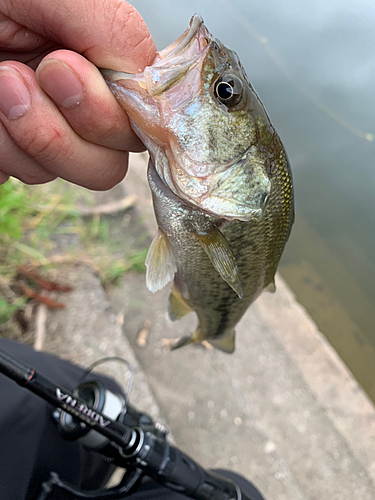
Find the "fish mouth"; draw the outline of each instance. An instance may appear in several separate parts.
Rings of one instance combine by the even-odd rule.
[[[194,14],[189,21],[189,26],[181,36],[171,44],[157,53],[153,62],[145,68],[144,72],[135,74],[116,71],[104,68],[100,68],[100,72],[108,83],[115,83],[121,80],[132,80],[142,82],[148,70],[163,68],[176,58],[176,64],[187,63],[191,59],[193,64],[198,54],[192,56],[191,52],[194,46],[194,42],[198,42],[199,48],[199,53],[203,53],[207,49],[212,37],[205,26],[203,18],[198,14]]]
[[[195,13],[191,18],[187,30],[174,42],[158,53],[161,60],[177,56],[187,50],[189,47],[197,37],[199,33],[200,29],[204,24],[203,18],[199,14]]]
[[[195,74],[195,83],[189,81],[190,94],[186,90],[177,92],[175,97],[167,92],[177,87],[187,76],[192,69],[202,65],[206,54],[209,50],[212,37],[205,26],[202,17],[196,13],[191,19],[187,30],[173,43],[161,51],[157,53],[152,65],[146,67],[143,73],[135,76],[136,79],[141,87],[147,90],[148,94],[154,98],[159,98],[164,94],[172,109],[173,107],[172,100],[178,108],[178,96],[181,96],[182,100],[187,99],[195,93],[200,85],[199,70]]]

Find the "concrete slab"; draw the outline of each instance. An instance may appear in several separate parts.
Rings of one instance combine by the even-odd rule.
[[[165,351],[162,346],[163,337],[176,337],[193,331],[195,323],[193,314],[174,324],[169,321],[166,311],[168,288],[154,295],[146,291],[144,275],[127,274],[119,288],[113,288],[105,294],[97,277],[89,268],[81,266],[70,270],[69,281],[75,283],[75,291],[67,297],[67,309],[50,314],[48,336],[45,349],[77,362],[88,364],[99,357],[116,354],[126,358],[135,366],[136,376],[131,401],[157,419],[161,413],[171,429],[177,444],[206,467],[226,467],[244,474],[256,484],[268,499],[287,500],[373,500],[375,496],[375,411],[373,405],[282,280],[278,277],[276,294],[263,294],[244,316],[237,329],[237,347],[233,355],[191,346],[175,352]],[[139,209],[132,214],[132,223],[116,234],[116,238],[130,241],[133,229],[138,232],[141,218],[151,233],[155,229],[149,192],[145,180],[145,155],[137,157],[138,164],[131,169],[125,183],[128,192],[137,194]],[[143,348],[136,341],[146,319],[150,322],[149,335]]]
[[[122,308],[125,315],[124,332],[130,341],[178,445],[207,467],[226,467],[241,473],[253,480],[268,498],[287,499],[315,499],[348,500],[353,498],[367,500],[375,498],[373,471],[375,442],[373,407],[342,364],[282,282],[278,279],[279,294],[270,298],[265,295],[246,313],[237,330],[237,348],[233,355],[191,346],[174,352],[164,351],[161,339],[191,332],[195,328],[193,315],[172,325],[165,312],[168,290],[151,296],[137,274],[124,279],[121,289],[113,290],[110,301],[114,308]],[[145,319],[151,320],[150,334],[146,348],[137,347],[137,333]],[[306,345],[297,350],[298,341],[307,330]],[[298,323],[297,341],[290,339],[297,319]],[[272,310],[270,317],[277,318],[277,326],[267,319],[268,310]],[[318,377],[313,381],[314,369],[322,376],[324,383]],[[310,354],[313,359],[308,362],[303,358]]]
[[[122,318],[113,313],[110,308],[100,281],[91,268],[80,265],[70,269],[66,273],[66,280],[74,286],[74,291],[64,297],[66,306],[65,310],[50,311],[48,315],[46,339],[42,349],[84,367],[90,366],[93,362],[105,357],[118,356],[128,361],[134,370],[134,381],[129,400],[135,407],[148,413],[153,419],[161,421],[159,409],[144,373],[139,364],[127,339],[122,333]],[[125,388],[127,384],[129,373],[122,363],[112,362],[98,368],[100,372],[113,377],[117,382]]]
[[[212,350],[208,351],[198,347],[188,347],[172,353],[162,350],[162,337],[176,337],[194,330],[195,318],[191,315],[173,325],[168,319],[166,312],[168,289],[152,296],[138,276],[128,276],[124,279],[121,289],[113,290],[110,296],[111,307],[125,314],[124,330],[148,379],[153,391],[179,445],[207,467],[227,467],[242,473],[254,481],[268,498],[293,499],[370,500],[375,499],[375,413],[374,406],[283,281],[278,276],[276,294],[263,294],[247,313],[237,328],[237,351],[231,356]],[[145,181],[144,158],[137,158],[137,167],[131,171],[126,184],[128,191],[136,192],[143,183],[144,203],[149,203]],[[141,349],[137,344],[137,333],[147,318],[151,323],[148,345]],[[147,219],[147,226],[153,229],[154,222]],[[138,210],[143,213],[142,202]]]

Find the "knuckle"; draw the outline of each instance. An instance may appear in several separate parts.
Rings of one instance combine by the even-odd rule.
[[[55,127],[49,127],[42,126],[26,130],[23,135],[19,138],[18,145],[23,151],[41,164],[61,162],[68,159],[70,155],[70,152],[63,135]]]
[[[49,172],[27,155],[20,149],[15,141],[2,124],[0,124],[0,184],[6,181],[9,176],[17,178],[27,184],[39,184],[47,182],[54,179],[55,175]]]

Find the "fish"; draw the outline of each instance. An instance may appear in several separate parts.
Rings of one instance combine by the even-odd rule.
[[[235,327],[247,309],[264,290],[275,291],[274,277],[294,220],[294,196],[291,169],[284,147],[248,77],[236,53],[212,36],[199,15],[195,14],[191,19],[187,30],[173,43],[158,53],[153,63],[137,75],[103,69],[102,74],[112,92],[128,115],[133,129],[149,151],[148,181],[151,189],[158,230],[146,257],[146,281],[149,291],[156,292],[173,280],[173,286],[169,298],[168,310],[170,319],[174,321],[193,311],[198,315],[198,326],[192,334],[173,341],[169,347],[173,349],[204,340],[227,354],[235,350]]]

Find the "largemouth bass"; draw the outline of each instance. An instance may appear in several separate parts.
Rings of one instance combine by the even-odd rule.
[[[237,55],[209,33],[200,16],[194,15],[185,34],[158,54],[153,64],[137,75],[101,70],[113,93],[129,116],[134,129],[151,154],[148,175],[159,230],[150,248],[146,259],[148,288],[154,293],[174,279],[169,301],[169,315],[173,321],[194,310],[200,321],[194,334],[175,341],[174,348],[203,340],[228,353],[233,352],[235,343],[234,328],[249,306],[265,288],[274,289],[274,276],[283,250],[290,233],[294,217],[292,177],[285,150],[260,100],[249,81]]]

